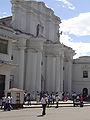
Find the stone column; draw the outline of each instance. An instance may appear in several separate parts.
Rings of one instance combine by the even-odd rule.
[[[26,68],[26,75],[25,88],[28,92],[31,92],[31,94],[35,93],[35,89],[36,79],[36,72],[37,58],[37,53],[34,51],[30,49],[27,50],[27,55]]]
[[[52,58],[51,68],[52,74],[51,79],[51,83],[49,84],[52,84],[52,92],[55,92],[55,64],[56,60],[54,55]]]
[[[61,47],[62,49],[62,45],[60,44],[47,44],[46,43],[45,48],[46,52],[45,50],[47,56],[46,71],[46,87],[47,89],[52,91],[53,90],[55,92],[60,92],[60,78],[61,80],[60,73],[61,72],[60,69],[61,68],[60,61],[60,56],[62,51]]]
[[[42,54],[39,50],[37,54],[37,60],[36,73],[36,91],[40,92],[41,90],[41,64],[42,58]]]
[[[25,67],[24,63],[25,65],[24,61],[25,63],[24,59],[25,60],[24,56],[25,58],[24,54],[25,56],[25,51],[24,51],[26,47],[26,39],[24,35],[20,35],[17,37],[19,37],[17,42],[18,50],[18,54],[19,52],[18,57],[18,68],[19,66],[18,71],[18,80],[19,84],[18,85],[19,89],[24,89],[24,74],[25,76],[24,71],[24,65]]]
[[[46,64],[46,83],[45,90],[49,92],[49,93],[54,92],[55,92],[55,56],[51,55],[47,55]]]
[[[60,59],[60,92],[63,92],[63,56],[61,56]]]
[[[9,89],[10,77],[10,73],[8,74],[6,74],[5,79],[5,95],[7,95],[7,92]]]
[[[51,64],[50,66],[51,57],[49,56],[47,56],[46,63],[46,76],[45,87],[45,91],[48,91],[49,93],[50,89],[50,85],[51,77],[50,79],[51,73],[50,74],[51,68],[50,69]]]
[[[68,92],[71,93],[72,91],[72,61],[70,59],[68,62]]]
[[[22,89],[24,88],[24,51],[25,47],[20,47],[19,50],[19,72],[18,70],[19,74],[19,88]]]
[[[55,80],[56,78],[56,87],[55,85],[56,89],[56,92],[60,92],[60,57],[58,55],[56,58],[56,72],[55,76],[56,74]]]
[[[27,55],[26,70],[26,78],[25,85],[25,89],[32,94],[33,98],[34,99],[35,99],[35,95],[38,90],[40,93],[41,89],[41,65],[42,57],[43,43],[44,42],[43,38],[35,38],[33,37],[31,38],[26,42],[28,42],[27,49],[27,53],[26,57]]]

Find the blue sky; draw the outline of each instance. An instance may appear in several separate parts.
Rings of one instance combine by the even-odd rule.
[[[62,22],[60,29],[63,33],[60,38],[61,43],[62,43],[68,46],[73,48],[76,52],[77,53],[75,57],[73,58],[76,58],[80,56],[85,56],[89,55],[90,57],[90,0],[40,0],[46,3],[46,5],[54,10],[55,14],[56,15],[61,18]],[[11,14],[11,5],[10,0],[1,0],[0,3],[0,18],[8,16],[12,15]]]

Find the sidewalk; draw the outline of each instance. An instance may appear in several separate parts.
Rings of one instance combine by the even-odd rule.
[[[44,116],[40,115],[42,114],[42,108],[32,108],[24,109],[16,110],[8,111],[4,111],[0,110],[0,120],[42,120],[40,119],[47,120],[90,120],[90,107],[82,107],[84,108],[78,107],[61,107],[57,108],[46,108],[46,115]]]
[[[28,105],[27,103],[23,105],[23,108],[42,108],[42,106],[40,102],[39,101],[38,105],[36,101],[31,101],[31,105]],[[69,100],[67,101],[59,101],[58,107],[73,107],[73,101]],[[50,106],[47,105],[47,108],[55,108],[56,106],[56,102],[53,104],[48,105]],[[84,102],[84,106],[90,106],[90,102]]]
[[[59,105],[57,106],[62,107],[73,107],[73,101],[69,100],[67,101],[59,101]],[[25,109],[26,108],[41,108],[42,106],[40,102],[39,101],[38,105],[36,101],[31,101],[31,105],[27,105],[27,102],[26,105],[23,105]],[[90,102],[84,102],[84,106],[90,106]],[[55,105],[51,104],[50,103],[49,107],[55,107],[56,105],[56,103],[53,104]]]

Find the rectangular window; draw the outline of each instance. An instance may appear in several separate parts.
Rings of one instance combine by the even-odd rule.
[[[0,39],[0,53],[7,54],[8,52],[8,40],[6,40]]]
[[[88,71],[83,71],[83,78],[88,78]]]

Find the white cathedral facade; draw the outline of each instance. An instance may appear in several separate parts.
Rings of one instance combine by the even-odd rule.
[[[73,59],[74,54],[75,56],[75,51],[71,48],[60,43],[59,39],[60,39],[59,27],[61,22],[60,18],[55,15],[53,10],[49,8],[42,2],[19,0],[12,0],[12,16],[5,18],[0,19],[0,96],[7,92],[9,88],[14,87],[25,90],[33,95],[35,95],[37,91],[39,92],[44,91],[48,91],[49,93],[54,92],[54,93],[58,92],[60,93],[65,92],[65,91],[70,93],[75,92],[77,93],[86,92],[90,95],[90,57],[81,57],[77,59]]]

